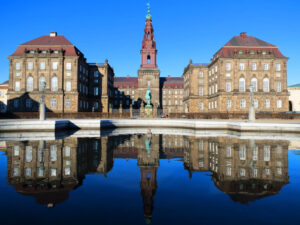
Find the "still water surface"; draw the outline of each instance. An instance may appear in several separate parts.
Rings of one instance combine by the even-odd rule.
[[[172,135],[147,134],[149,135],[126,135],[95,138],[78,138],[70,137],[59,140],[22,140],[6,141],[6,150],[0,154],[0,206],[1,224],[119,224],[269,224],[300,224],[300,154],[296,149],[289,151],[289,141],[281,140],[253,140],[223,137],[200,137]]]

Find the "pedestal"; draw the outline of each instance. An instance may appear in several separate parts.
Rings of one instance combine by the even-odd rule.
[[[249,119],[248,117],[249,121],[254,122],[256,118],[255,117],[255,109],[253,105],[250,105],[249,112]]]
[[[134,117],[133,116],[133,108],[131,104],[130,106],[130,118]]]
[[[152,111],[152,106],[150,105],[146,105],[145,108],[145,116],[148,117],[152,117],[153,115],[152,113],[153,109]]]
[[[40,102],[39,113],[40,120],[46,120],[46,112],[45,103],[43,103],[45,102],[41,103]]]

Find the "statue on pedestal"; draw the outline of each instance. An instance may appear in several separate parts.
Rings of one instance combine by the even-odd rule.
[[[151,117],[152,115],[152,111],[151,98],[152,98],[150,89],[148,87],[148,90],[146,92],[145,99],[147,103],[145,107],[145,114],[147,117]]]
[[[147,101],[147,105],[145,106],[150,106],[151,104],[151,100],[152,98],[151,94],[151,90],[148,88],[146,92],[145,99]]]

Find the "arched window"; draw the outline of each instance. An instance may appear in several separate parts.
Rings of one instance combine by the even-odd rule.
[[[151,62],[151,58],[149,54],[147,57],[147,64],[150,64]]]
[[[40,77],[39,82],[39,91],[43,91],[43,85],[41,85],[45,82],[45,78],[44,77]]]
[[[269,92],[269,79],[268,78],[264,78],[263,81],[263,91],[265,92]]]
[[[51,91],[58,91],[58,81],[57,77],[52,77],[51,82]]]
[[[257,79],[256,78],[252,78],[251,80],[252,90],[253,92],[257,92]]]
[[[240,78],[239,81],[239,92],[245,92],[245,78]]]
[[[29,93],[29,91],[33,91],[33,79],[31,76],[27,78],[27,84],[26,89]]]

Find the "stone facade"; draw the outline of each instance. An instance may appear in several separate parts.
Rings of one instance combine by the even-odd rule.
[[[281,54],[277,47],[254,37],[247,36],[246,32],[233,38],[215,54],[210,64],[196,64],[191,61],[189,65],[185,68],[183,76],[185,84],[185,112],[247,112],[250,104],[250,85],[253,85],[253,103],[257,111],[264,111],[275,112],[288,111],[287,70],[287,58]]]
[[[37,111],[43,92],[40,86],[41,81],[46,81],[45,100],[48,111],[59,112],[84,112],[93,111],[106,112],[130,108],[141,109],[146,104],[145,97],[146,90],[150,89],[152,97],[151,103],[155,112],[162,114],[175,113],[197,113],[201,112],[208,113],[219,113],[248,112],[251,98],[257,112],[283,112],[289,110],[289,95],[287,87],[287,58],[279,51],[278,47],[244,33],[234,37],[219,50],[213,57],[210,63],[193,63],[192,59],[184,71],[182,77],[160,77],[160,71],[157,65],[157,51],[151,14],[149,10],[146,20],[141,52],[141,64],[136,77],[115,77],[113,69],[106,60],[105,63],[87,63],[82,53],[64,37],[53,32],[48,36],[44,36],[19,46],[15,53],[9,57],[10,63],[8,98],[8,110],[14,112],[28,112]]]
[[[179,112],[180,113],[184,112],[183,101],[184,92],[184,88],[183,79],[180,77],[173,77],[167,76],[169,77],[161,77],[161,103],[163,111],[163,112],[166,116],[169,113],[175,113]]]
[[[92,102],[92,111],[107,112],[109,112],[109,105],[113,103],[114,97],[114,72],[113,68],[109,65],[107,60],[106,59],[105,63],[89,63],[89,68],[90,80],[89,85],[90,91],[91,91],[89,100]]]
[[[0,113],[5,113],[7,110],[7,98],[8,84],[9,82],[7,81],[1,84],[0,85]]]
[[[93,64],[89,65],[81,52],[62,35],[57,35],[55,31],[49,34],[23,44],[19,46],[15,53],[8,57],[10,62],[9,71],[8,110],[14,112],[27,112],[38,111],[40,101],[44,91],[46,107],[48,111],[63,113],[68,112],[102,111],[108,110],[109,93],[111,94],[113,75],[114,77],[113,69],[108,65],[107,61],[103,64],[99,65]],[[93,72],[89,72],[91,67],[93,69],[98,66],[99,74],[96,78]],[[41,85],[41,82],[46,82],[45,90]],[[98,86],[97,93],[95,87]]]
[[[289,110],[291,111],[295,111],[300,112],[300,84],[296,84],[296,85],[289,86],[288,89],[290,95],[289,98]]]

